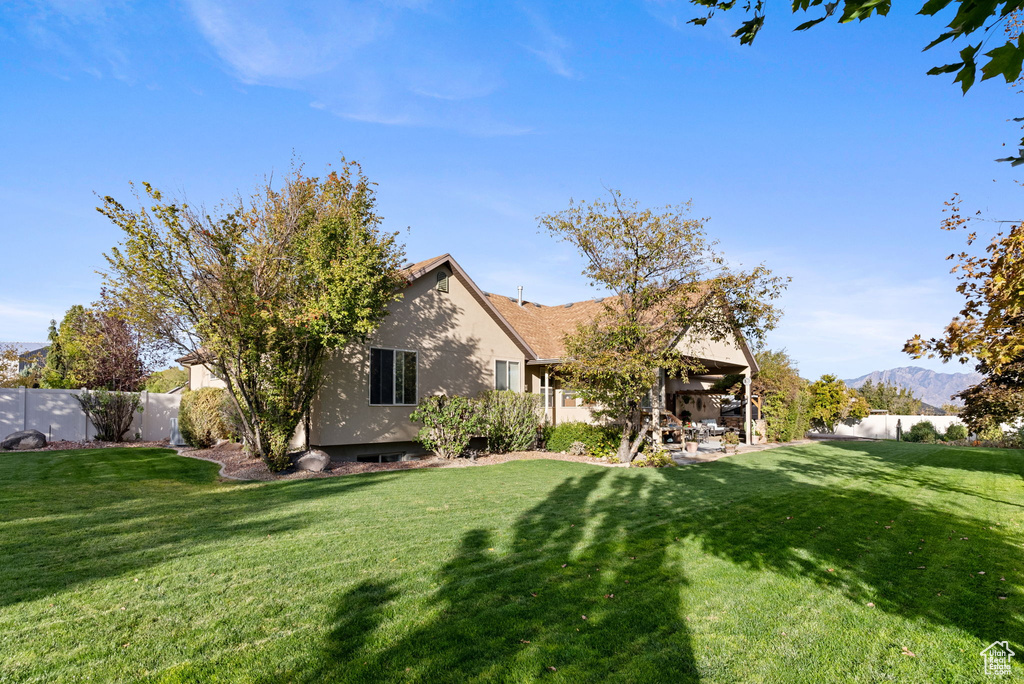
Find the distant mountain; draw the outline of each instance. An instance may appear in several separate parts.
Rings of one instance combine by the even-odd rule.
[[[978,373],[940,373],[918,367],[902,367],[886,370],[873,372],[858,378],[845,380],[848,386],[858,388],[868,380],[877,384],[881,382],[892,384],[909,389],[924,402],[937,407],[947,403],[962,403],[951,399],[952,395],[980,382],[984,377]]]

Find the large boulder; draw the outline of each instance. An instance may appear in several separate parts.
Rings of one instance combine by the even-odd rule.
[[[24,430],[9,435],[0,442],[0,449],[7,450],[26,450],[42,448],[46,446],[47,442],[45,435],[37,430]]]
[[[305,452],[296,459],[295,466],[297,469],[315,472],[321,472],[327,469],[330,463],[330,456],[322,450],[313,449]]]

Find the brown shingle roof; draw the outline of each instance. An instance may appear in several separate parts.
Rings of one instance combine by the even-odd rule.
[[[401,273],[408,279],[412,280],[417,278],[435,266],[452,257],[448,252],[439,256],[429,259],[413,263],[401,269]]]
[[[521,307],[514,298],[488,293],[487,298],[498,311],[525,340],[541,359],[561,359],[565,352],[563,341],[565,334],[574,331],[579,324],[594,320],[597,315],[604,310],[604,304],[600,301],[589,300],[565,305],[547,306],[525,301]]]

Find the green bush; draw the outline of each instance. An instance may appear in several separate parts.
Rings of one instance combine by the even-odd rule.
[[[963,424],[957,423],[953,423],[948,428],[945,434],[945,441],[960,441],[968,439],[968,433],[966,428]]]
[[[569,452],[574,442],[580,442],[584,444],[588,453],[593,456],[599,457],[612,455],[617,452],[621,436],[621,428],[613,426],[600,426],[582,422],[574,421],[546,427],[544,431],[546,446],[549,451],[560,452]]]
[[[143,412],[140,395],[135,393],[110,392],[103,388],[94,391],[84,390],[79,395],[74,395],[87,417],[97,430],[95,438],[101,441],[121,442],[130,428],[135,412]]]
[[[483,423],[483,433],[487,440],[487,451],[494,453],[504,453],[514,451],[524,451],[532,448],[535,442],[537,427],[541,419],[541,409],[540,400],[537,395],[510,391],[489,391],[482,394],[478,402],[478,407]]]
[[[230,432],[224,420],[222,410],[225,398],[226,390],[212,387],[207,387],[192,391],[186,391],[182,396],[178,417],[179,428],[183,439],[190,446],[197,448],[210,448],[219,440],[229,438]]]
[[[443,458],[457,458],[467,447],[472,437],[481,433],[484,425],[479,403],[458,395],[450,397],[439,395],[427,397],[421,401],[410,417],[412,421],[424,424],[418,434],[417,439],[423,446]]]
[[[938,440],[939,434],[932,422],[926,420],[914,424],[903,436],[904,441],[912,442],[931,443]]]
[[[648,468],[657,468],[670,466],[674,466],[675,463],[666,451],[662,449],[649,454],[639,456],[632,462],[631,467]]]

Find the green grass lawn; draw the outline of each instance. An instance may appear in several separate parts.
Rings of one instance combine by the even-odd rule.
[[[1024,663],[1024,452],[887,443],[820,443],[739,456],[704,465],[659,470],[615,469],[558,461],[525,461],[486,467],[382,473],[327,479],[265,483],[218,483],[216,465],[149,448],[0,455],[0,682],[121,681],[189,682],[472,681],[671,682],[996,681],[982,674],[981,648],[1006,639]]]

